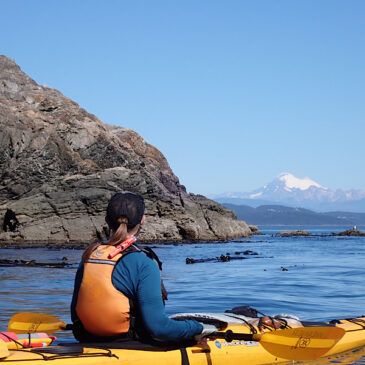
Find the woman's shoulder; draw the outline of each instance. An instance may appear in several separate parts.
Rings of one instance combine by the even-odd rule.
[[[137,251],[129,253],[120,259],[118,263],[121,263],[122,265],[129,266],[137,267],[140,269],[144,269],[153,270],[158,269],[158,267],[155,261],[149,257],[142,251]]]

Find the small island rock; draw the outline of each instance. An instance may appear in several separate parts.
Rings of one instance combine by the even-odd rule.
[[[264,233],[260,232],[257,226],[251,225],[249,225],[249,229],[251,230],[253,236],[254,235],[264,235]]]
[[[303,230],[293,230],[291,231],[285,231],[276,233],[277,236],[285,237],[294,236],[307,236],[311,235],[311,233],[307,231]]]
[[[365,236],[365,232],[362,231],[357,229],[350,229],[342,232],[336,233],[331,234],[334,236]]]

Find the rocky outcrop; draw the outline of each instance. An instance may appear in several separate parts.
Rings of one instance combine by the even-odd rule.
[[[41,86],[20,70],[14,61],[0,55],[0,220],[0,242],[88,242],[104,237],[107,232],[104,216],[107,201],[115,191],[128,190],[140,193],[146,198],[147,220],[139,240],[147,241],[212,240],[233,238],[252,234],[245,222],[237,220],[233,212],[202,196],[187,193],[185,188],[171,170],[167,161],[160,151],[146,142],[134,131],[121,127],[107,125],[56,90]]]
[[[355,228],[353,229],[349,229],[338,233],[334,233],[331,235],[336,236],[365,236],[365,232],[362,231]]]
[[[303,230],[294,230],[292,231],[285,231],[276,233],[277,236],[285,237],[294,236],[307,236],[311,235],[311,233],[307,231]]]
[[[253,236],[254,235],[264,235],[264,233],[260,232],[257,226],[253,225],[249,225],[249,229],[251,230]]]

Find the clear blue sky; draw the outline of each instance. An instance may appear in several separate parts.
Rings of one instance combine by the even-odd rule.
[[[106,123],[121,125],[135,130],[164,153],[175,173],[191,192],[206,194],[228,191],[249,191],[270,181],[281,172],[290,172],[299,177],[307,176],[330,188],[365,188],[365,15],[365,1],[307,0],[234,1],[194,0],[138,1],[0,0],[0,53],[12,58],[37,82],[59,90]]]

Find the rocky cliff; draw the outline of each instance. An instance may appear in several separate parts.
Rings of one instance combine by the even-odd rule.
[[[37,243],[50,242],[89,242],[105,236],[107,229],[104,218],[107,201],[114,192],[125,190],[137,192],[146,197],[147,219],[140,241],[217,240],[249,235],[251,231],[245,223],[237,220],[234,214],[220,205],[200,195],[189,194],[171,170],[167,161],[159,150],[147,143],[136,133],[130,129],[107,125],[56,90],[39,85],[22,71],[14,61],[4,56],[0,56],[0,223],[0,242],[30,242]]]

